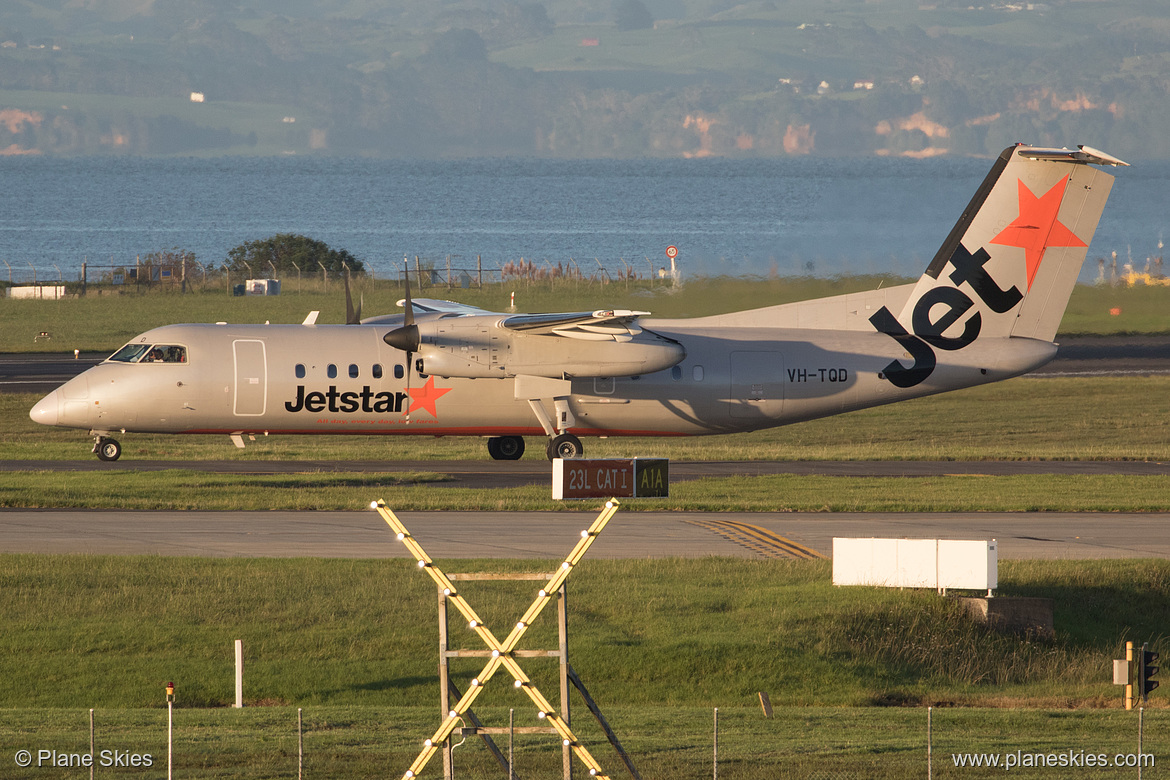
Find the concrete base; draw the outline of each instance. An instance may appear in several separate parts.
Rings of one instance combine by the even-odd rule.
[[[957,599],[971,618],[1001,633],[1027,634],[1050,640],[1055,638],[1053,615],[1053,600],[1048,598],[1016,597],[961,597]]]

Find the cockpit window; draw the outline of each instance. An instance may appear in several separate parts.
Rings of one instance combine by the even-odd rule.
[[[187,363],[187,351],[185,346],[160,344],[153,345],[141,344],[127,344],[108,359],[111,361],[133,363]]]
[[[146,355],[140,362],[187,363],[186,347],[175,345],[154,345]]]
[[[141,358],[150,349],[150,345],[144,344],[128,344],[109,357],[110,361],[133,363],[138,362]]]

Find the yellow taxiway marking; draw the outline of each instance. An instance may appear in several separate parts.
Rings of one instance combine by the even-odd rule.
[[[687,520],[685,522],[711,530],[729,540],[769,558],[825,559],[825,556],[812,549],[758,526],[738,521],[728,520]]]

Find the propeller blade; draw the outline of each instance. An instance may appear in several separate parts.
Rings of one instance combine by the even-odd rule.
[[[405,300],[405,307],[404,326],[414,326],[414,318],[410,284],[410,277],[409,266],[404,258],[404,262]]]
[[[410,394],[411,384],[411,374],[413,358],[413,351],[407,349],[406,354],[406,390],[408,406],[405,416],[405,423],[410,424],[410,412],[413,400]],[[408,327],[413,329],[417,336],[417,326],[412,325]]]
[[[405,352],[406,390],[408,399],[410,395],[412,366],[414,355],[420,345],[420,337],[419,330],[414,320],[413,307],[411,295],[409,265],[404,257],[404,271],[405,293],[404,307],[405,311],[403,326],[388,333],[382,338],[387,344]],[[408,425],[410,421],[409,405],[405,417],[405,421]]]
[[[350,274],[347,267],[343,279],[344,283],[346,306],[346,325],[360,324],[360,303],[357,310],[354,309],[352,302],[350,286]]]

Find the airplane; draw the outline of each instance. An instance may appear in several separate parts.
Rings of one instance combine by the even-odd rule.
[[[1040,148],[1019,144],[1004,149],[917,282],[813,300],[688,319],[652,319],[649,312],[611,309],[583,312],[524,314],[493,312],[446,301],[412,299],[408,279],[402,313],[361,319],[347,293],[347,324],[315,324],[315,312],[299,325],[175,324],[149,330],[40,400],[29,412],[35,422],[90,431],[98,458],[117,461],[122,450],[113,433],[219,434],[243,447],[245,435],[336,434],[486,437],[491,458],[511,461],[524,455],[526,437],[545,437],[548,459],[583,457],[581,437],[684,436],[754,431],[1007,379],[1046,365],[1058,352],[1054,338],[1115,178],[1100,167],[1128,164],[1093,147]]]

